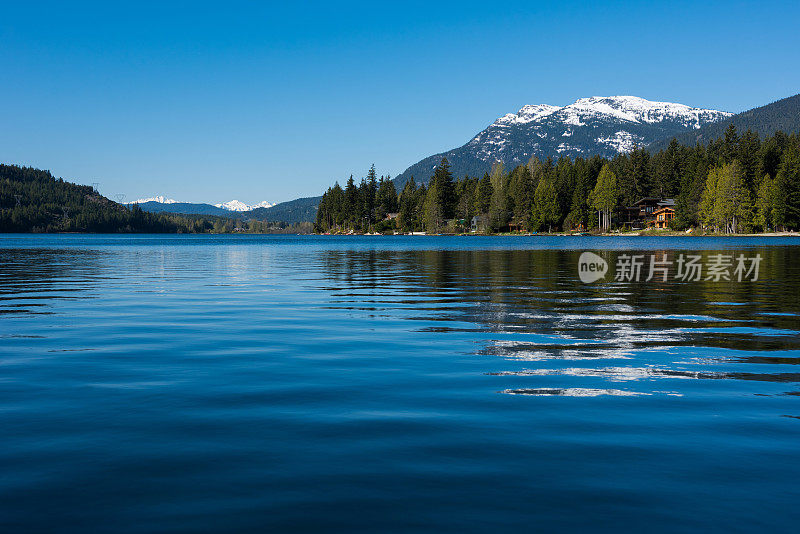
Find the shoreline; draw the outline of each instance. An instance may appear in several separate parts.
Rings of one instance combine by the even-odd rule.
[[[564,232],[542,233],[498,233],[494,234],[478,233],[450,233],[430,234],[417,232],[415,233],[406,233],[384,234],[372,233],[328,234],[324,233],[306,234],[311,235],[338,237],[350,237],[357,236],[380,237],[410,236],[417,237],[696,237],[800,237],[800,232],[778,232],[733,234],[723,233],[699,233],[669,232],[649,233],[641,232],[619,233],[570,233]]]
[[[404,236],[413,237],[699,237],[721,238],[754,237],[800,237],[800,232],[743,233],[739,234],[714,233],[659,232],[655,233],[639,232],[617,233],[573,233],[563,232],[541,233],[498,233],[494,234],[478,233],[450,233],[428,234],[424,232],[384,234],[376,233],[318,233],[254,232],[198,233],[126,232],[105,233],[101,232],[0,232],[0,236],[26,236],[71,235],[75,236],[86,235],[107,235],[134,236],[138,235],[183,236],[266,235],[318,236],[337,237],[400,237]]]

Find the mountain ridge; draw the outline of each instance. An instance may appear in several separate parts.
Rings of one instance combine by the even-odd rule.
[[[623,95],[606,97],[600,96],[581,98],[566,106],[556,106],[547,104],[525,105],[516,113],[510,113],[500,117],[461,147],[427,157],[411,166],[395,178],[396,187],[401,188],[412,175],[419,182],[426,182],[443,156],[448,158],[454,175],[480,176],[499,161],[509,168],[528,161],[533,156],[541,158],[567,156],[571,157],[599,155],[609,157],[628,151],[637,145],[644,146],[658,139],[684,132],[688,129],[700,129],[705,125],[732,116],[729,112],[693,107],[682,104],[647,100],[640,97]]]
[[[761,137],[769,136],[780,130],[788,134],[800,130],[800,93],[731,116],[716,123],[707,125],[701,128],[674,136],[680,144],[692,146],[698,143],[704,143],[724,136],[725,131],[732,123],[740,134],[749,129],[755,132]],[[667,148],[672,138],[668,137],[651,143],[647,148],[652,152]]]

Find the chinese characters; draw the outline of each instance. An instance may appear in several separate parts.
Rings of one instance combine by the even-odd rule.
[[[672,270],[672,279],[680,281],[711,281],[715,282],[726,281],[758,281],[761,254],[750,257],[740,254],[727,254],[719,253],[708,256],[707,261],[703,262],[703,257],[698,254],[679,254],[676,260],[670,260],[665,252],[661,254],[620,254],[617,258],[614,280],[623,282],[656,281],[668,282]]]

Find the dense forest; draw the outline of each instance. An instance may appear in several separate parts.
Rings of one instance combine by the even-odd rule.
[[[47,171],[11,165],[0,165],[0,232],[62,232],[129,233],[224,233],[237,232],[260,233],[309,233],[312,228],[311,223],[297,224],[274,223],[258,220],[242,220],[212,216],[198,216],[163,213],[148,213],[135,206],[120,205],[100,195],[91,187],[74,184],[54,177]]]
[[[731,233],[800,229],[800,136],[779,131],[763,139],[750,129],[740,134],[732,124],[721,138],[693,146],[682,146],[674,138],[666,148],[653,154],[641,147],[607,160],[598,156],[587,158],[534,159],[507,172],[500,164],[481,177],[454,178],[445,158],[436,168],[428,184],[418,186],[412,177],[398,194],[390,177],[377,177],[374,165],[358,185],[351,175],[343,188],[337,183],[325,192],[319,206],[315,227],[316,232],[469,232],[474,219],[480,222],[479,230],[489,233],[513,230],[532,231],[611,229],[621,225],[622,209],[644,197],[675,199],[675,216],[670,224],[673,229],[703,228],[707,231]]]

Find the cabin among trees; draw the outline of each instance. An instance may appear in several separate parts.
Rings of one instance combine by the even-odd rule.
[[[659,229],[665,229],[671,226],[671,222],[674,218],[675,211],[672,206],[664,206],[653,212],[654,220],[654,226]]]
[[[675,203],[674,199],[662,199],[651,197],[646,197],[639,200],[632,205],[625,207],[620,210],[620,226],[635,230],[649,227],[664,228],[670,227],[668,223],[674,218],[675,208]]]
[[[319,205],[315,227],[317,232],[410,233],[473,232],[477,233],[573,231],[652,228],[681,230],[698,227],[711,232],[800,231],[800,135],[778,132],[763,139],[750,130],[741,135],[731,125],[723,137],[693,147],[679,145],[675,139],[665,149],[653,154],[639,147],[610,159],[595,156],[588,158],[533,159],[508,171],[500,162],[481,177],[454,177],[445,158],[437,165],[427,183],[418,184],[412,177],[398,193],[390,177],[378,177],[373,166],[358,185],[351,175],[344,188],[337,183],[324,194]]]

